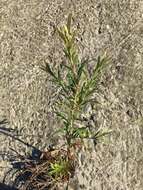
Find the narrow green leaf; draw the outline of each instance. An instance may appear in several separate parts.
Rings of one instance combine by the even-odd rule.
[[[110,134],[112,131],[111,130],[107,131],[99,130],[98,132],[97,130],[97,134],[96,132],[93,137],[96,139],[98,139],[105,136]]]
[[[65,115],[65,113],[61,112],[54,112],[56,115],[67,122],[68,122],[68,120]]]
[[[81,127],[83,128],[75,128],[72,133],[72,137],[75,138],[79,137],[80,138],[84,138],[89,136],[89,130],[85,127]]]
[[[64,42],[65,44],[67,42],[66,38],[62,30],[62,28],[58,29],[57,27],[57,31],[60,37]]]
[[[73,93],[75,93],[75,87],[76,85],[74,76],[72,72],[68,72],[67,75],[68,85],[68,89],[72,90]]]
[[[76,84],[78,84],[81,78],[81,76],[84,70],[85,64],[85,62],[81,62],[81,64],[79,66],[77,73]]]
[[[95,75],[100,73],[100,72],[103,68],[108,60],[107,59],[106,57],[100,58],[102,57],[98,56],[97,63],[93,72],[94,77]]]
[[[71,31],[71,26],[72,18],[72,14],[70,13],[68,17],[67,23],[67,27],[70,34]]]
[[[45,63],[45,67],[43,67],[43,70],[50,74],[53,78],[57,79],[56,75],[54,73],[51,69],[49,64],[46,62]]]
[[[69,66],[65,64],[61,65],[66,68],[68,71],[72,71],[72,68]]]
[[[58,80],[62,80],[61,77],[60,69],[61,69],[59,65],[57,75],[58,76]]]
[[[84,100],[85,96],[84,98],[85,92],[85,84],[87,83],[84,82],[79,93],[78,98],[79,96],[78,104],[81,105]]]
[[[77,52],[75,52],[72,59],[73,59],[73,62],[76,66],[78,64],[79,60],[78,55],[75,53]]]

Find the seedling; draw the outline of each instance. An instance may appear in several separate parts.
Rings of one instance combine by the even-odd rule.
[[[70,148],[71,142],[77,138],[95,138],[106,135],[109,132],[103,133],[100,131],[94,133],[96,134],[91,133],[91,131],[81,123],[77,122],[80,120],[81,116],[87,105],[91,103],[93,100],[92,96],[97,89],[98,84],[101,73],[107,64],[108,60],[105,56],[101,58],[100,55],[97,59],[94,67],[91,74],[88,70],[88,65],[91,60],[88,59],[82,60],[79,59],[78,49],[77,49],[75,41],[75,32],[72,31],[71,26],[72,16],[70,14],[66,25],[57,29],[57,31],[62,42],[63,42],[64,48],[63,50],[67,59],[66,64],[60,63],[58,67],[57,71],[55,71],[50,64],[46,62],[44,67],[41,68],[48,73],[52,82],[55,86],[55,88],[60,88],[60,92],[55,103],[53,107],[54,107],[53,111],[58,118],[62,121],[63,127],[57,130],[57,131],[62,133],[66,140],[68,148]]]
[[[94,59],[90,60],[88,59],[80,60],[76,44],[75,33],[71,27],[72,15],[70,14],[68,18],[67,24],[57,29],[60,38],[63,43],[63,50],[65,54],[67,61],[65,64],[61,63],[58,65],[58,69],[56,71],[47,61],[42,69],[47,72],[50,78],[56,89],[60,89],[60,93],[58,94],[57,99],[53,107],[53,113],[59,118],[62,123],[62,127],[56,131],[65,137],[67,152],[71,155],[71,147],[76,144],[77,139],[89,139],[98,140],[102,138],[110,133],[110,131],[105,131],[101,130],[95,131],[96,132],[91,131],[89,127],[84,126],[82,122],[79,122],[82,113],[86,110],[86,106],[93,101],[93,95],[97,88],[101,73],[107,64],[108,60],[106,56],[102,57],[98,56],[93,69],[92,72],[89,72],[88,65],[90,61],[95,61]],[[52,165],[53,168],[52,173],[63,169],[62,165]],[[69,158],[67,154],[67,161]]]
[[[24,189],[28,190],[32,188],[38,190],[43,190],[47,187],[49,189],[55,185],[59,182],[68,182],[70,178],[74,176],[75,166],[76,161],[75,148],[82,146],[83,139],[87,139],[97,141],[110,133],[110,131],[106,131],[100,130],[93,132],[93,130],[91,131],[90,127],[85,126],[81,118],[82,114],[85,112],[86,108],[90,103],[94,101],[93,95],[97,88],[100,78],[102,72],[108,62],[108,58],[105,56],[102,57],[98,56],[97,59],[80,59],[76,42],[75,33],[71,27],[72,15],[70,14],[68,18],[67,24],[62,27],[57,28],[57,32],[63,44],[63,49],[66,59],[66,63],[59,63],[57,70],[50,63],[46,62],[42,69],[47,72],[50,78],[50,81],[54,84],[55,88],[61,90],[57,95],[57,100],[53,104],[53,112],[57,118],[59,118],[62,124],[63,125],[54,132],[60,134],[65,141],[64,147],[61,147],[51,151],[43,152],[38,163],[34,165],[28,162],[25,168],[22,172],[24,175],[26,171],[30,176],[28,182],[24,184]],[[92,71],[89,71],[88,66],[91,61],[95,61],[95,64]]]

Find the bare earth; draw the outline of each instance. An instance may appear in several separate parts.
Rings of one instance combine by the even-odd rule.
[[[51,140],[50,135],[55,128],[60,126],[50,113],[50,108],[56,92],[48,81],[48,76],[38,67],[47,59],[52,61],[51,64],[57,64],[65,59],[62,53],[62,47],[53,26],[64,23],[68,14],[72,12],[74,17],[73,25],[77,31],[77,40],[81,57],[94,57],[105,52],[113,58],[106,73],[102,78],[102,82],[96,95],[100,105],[94,107],[92,111],[96,113],[96,125],[111,128],[113,131],[108,143],[100,144],[95,149],[90,144],[90,149],[86,148],[86,152],[79,152],[79,167],[76,172],[77,180],[71,185],[71,189],[76,190],[143,190],[143,87],[143,0],[38,0],[0,0],[0,120],[6,118],[9,122],[6,127],[14,130],[8,131],[0,126],[0,177],[2,182],[4,174],[11,167],[8,157],[12,158],[11,154],[14,154],[11,148],[23,154],[30,152],[31,148],[25,145],[24,142],[45,150],[49,143],[59,142],[57,138]],[[5,181],[10,184],[10,179]],[[9,136],[15,136],[15,139]],[[18,139],[23,141],[22,143]]]

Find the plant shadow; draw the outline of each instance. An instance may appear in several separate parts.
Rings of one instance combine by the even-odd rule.
[[[9,150],[5,151],[0,151],[0,156],[5,162],[5,160],[9,162],[12,167],[6,172],[3,178],[3,183],[0,183],[0,190],[16,190],[17,185],[22,181],[23,182],[25,182],[29,176],[28,172],[23,175],[15,175],[17,171],[21,171],[23,169],[25,162],[26,158],[27,159],[32,162],[37,163],[40,158],[42,152],[37,148],[31,144],[28,143],[23,140],[19,138],[20,135],[18,131],[14,129],[8,127],[8,122],[6,119],[2,119],[4,120],[0,121],[0,134],[4,135],[11,138],[13,141],[17,141],[25,146],[26,146],[32,150],[32,152],[30,155],[26,156],[20,155],[18,151],[17,151],[11,147],[9,147]],[[13,187],[9,186],[5,184],[7,181],[7,177],[13,185]],[[15,180],[13,177],[15,177],[16,176]]]
[[[0,183],[0,190],[19,190],[17,189],[16,188],[9,185],[3,184],[5,183]]]
[[[0,120],[0,133],[11,138],[13,139],[11,140],[17,141],[28,147],[34,148],[36,147],[32,145],[19,138],[20,135],[18,130],[16,129],[12,129],[14,128],[7,127],[8,123],[9,122],[5,119],[4,118],[1,122]]]

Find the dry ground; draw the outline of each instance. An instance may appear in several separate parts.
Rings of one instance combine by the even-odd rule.
[[[74,16],[74,26],[77,30],[78,35],[77,40],[79,47],[81,57],[91,56],[92,57],[105,52],[113,58],[106,74],[102,79],[102,84],[97,95],[98,100],[101,102],[100,106],[95,107],[96,115],[96,125],[101,126],[106,126],[112,129],[113,133],[110,138],[110,143],[97,145],[96,150],[92,149],[92,153],[88,152],[79,154],[79,164],[84,166],[77,169],[77,183],[74,183],[73,189],[98,190],[143,190],[143,125],[140,120],[143,116],[143,24],[143,0],[38,0],[0,0],[0,120],[6,118],[10,123],[6,126],[15,130],[5,133],[14,135],[25,142],[44,149],[48,144],[57,140],[50,139],[50,134],[54,128],[58,127],[58,122],[54,119],[50,113],[50,108],[55,90],[48,81],[47,75],[38,68],[44,60],[48,59],[57,64],[64,59],[61,45],[54,30],[54,25],[62,24],[71,11]],[[11,154],[11,147],[22,153],[30,151],[30,148],[18,141],[4,134],[5,131],[1,126],[0,131],[0,149],[1,155],[0,160],[0,174],[1,180],[8,166],[10,167],[6,154]]]

